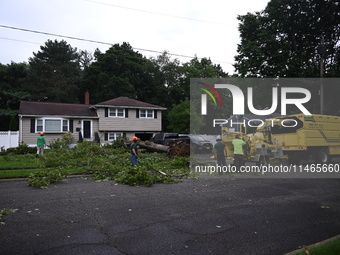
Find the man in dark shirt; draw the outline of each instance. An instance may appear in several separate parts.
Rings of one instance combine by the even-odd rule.
[[[226,166],[226,161],[225,157],[227,156],[227,149],[225,143],[224,144],[220,138],[219,137],[216,141],[218,142],[214,145],[214,155],[217,160],[217,164],[222,167],[225,166]]]
[[[138,165],[138,148],[137,144],[138,138],[136,137],[132,137],[132,144],[130,146],[130,160],[133,165]]]

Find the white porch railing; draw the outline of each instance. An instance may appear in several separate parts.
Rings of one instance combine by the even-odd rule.
[[[7,149],[12,147],[16,147],[19,146],[19,131],[0,131],[0,148]]]

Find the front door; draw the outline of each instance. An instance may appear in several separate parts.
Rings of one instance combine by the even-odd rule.
[[[91,120],[84,120],[83,123],[83,138],[86,139],[91,139],[91,127],[92,125]]]

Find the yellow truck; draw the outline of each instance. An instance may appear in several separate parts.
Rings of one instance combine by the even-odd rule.
[[[233,151],[232,140],[238,135],[245,140],[247,144],[245,148],[245,160],[254,161],[258,164],[266,164],[270,159],[287,157],[290,163],[297,164],[302,160],[313,159],[319,163],[329,163],[333,157],[340,157],[340,117],[336,116],[316,115],[311,115],[295,114],[297,115],[284,116],[278,117],[261,122],[253,134],[246,134],[246,125],[242,125],[239,132],[234,132],[232,127],[222,127],[222,139],[226,144],[228,152],[228,156],[233,156]]]

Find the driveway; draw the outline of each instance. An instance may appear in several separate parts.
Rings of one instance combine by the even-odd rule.
[[[72,178],[63,183],[44,190],[28,187],[26,181],[14,181],[0,182],[0,208],[19,209],[14,213],[6,215],[6,225],[0,227],[0,254],[6,255],[29,254],[41,255],[106,254],[238,254],[283,254],[296,249],[301,246],[311,244],[340,234],[340,179],[234,179],[217,176],[208,176],[195,180],[189,179],[177,184],[169,184],[155,185],[149,188],[117,185],[113,182],[96,182],[79,178]]]

